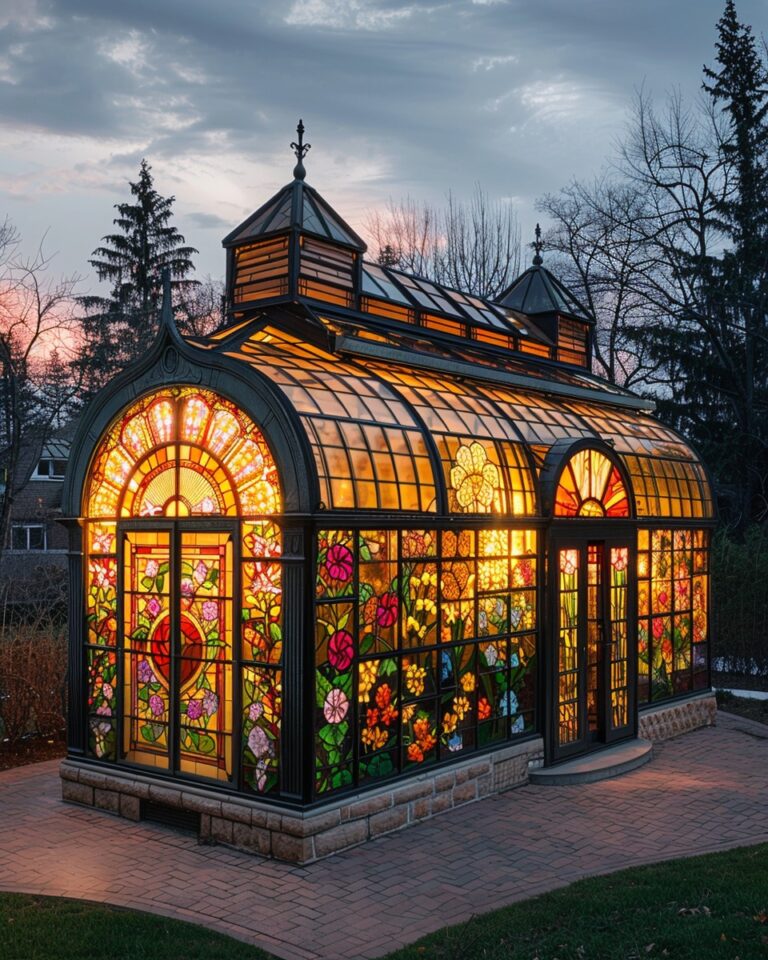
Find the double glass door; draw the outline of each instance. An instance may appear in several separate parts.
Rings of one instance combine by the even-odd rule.
[[[233,578],[233,531],[178,522],[164,526],[122,530],[122,597],[123,757],[143,765],[226,781],[232,774],[232,728],[234,695],[232,678]]]
[[[635,727],[633,685],[633,590],[629,571],[632,552],[629,538],[594,539],[585,538],[553,539],[550,557],[550,577],[554,633],[553,760],[562,759],[634,734]]]

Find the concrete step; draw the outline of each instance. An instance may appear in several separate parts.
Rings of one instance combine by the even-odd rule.
[[[638,738],[604,748],[553,766],[534,769],[529,772],[529,781],[534,784],[565,785],[590,783],[619,776],[641,766],[652,759],[652,742]]]

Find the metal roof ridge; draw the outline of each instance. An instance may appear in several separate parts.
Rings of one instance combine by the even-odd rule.
[[[483,367],[459,360],[448,360],[373,342],[342,333],[336,340],[336,352],[398,362],[413,367],[419,367],[478,380],[499,383],[535,392],[591,401],[640,411],[653,412],[657,405],[652,401],[625,393],[614,394],[607,391],[600,393],[590,389],[490,368]]]

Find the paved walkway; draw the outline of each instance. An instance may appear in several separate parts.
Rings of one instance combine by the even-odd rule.
[[[458,810],[302,869],[219,847],[200,846],[193,839],[150,824],[137,824],[60,802],[56,761],[0,773],[0,889],[103,901],[197,922],[256,944],[287,960],[347,960],[376,957],[440,927],[568,883],[579,878],[635,864],[768,841],[768,727],[720,713],[718,725],[657,746],[653,762],[614,781],[579,786],[527,786]]]

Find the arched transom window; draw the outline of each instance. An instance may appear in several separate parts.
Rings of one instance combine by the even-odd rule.
[[[602,452],[594,449],[585,449],[574,454],[566,464],[561,474],[555,497],[554,516],[591,518],[610,517],[626,517],[630,515],[629,498],[619,470]]]

